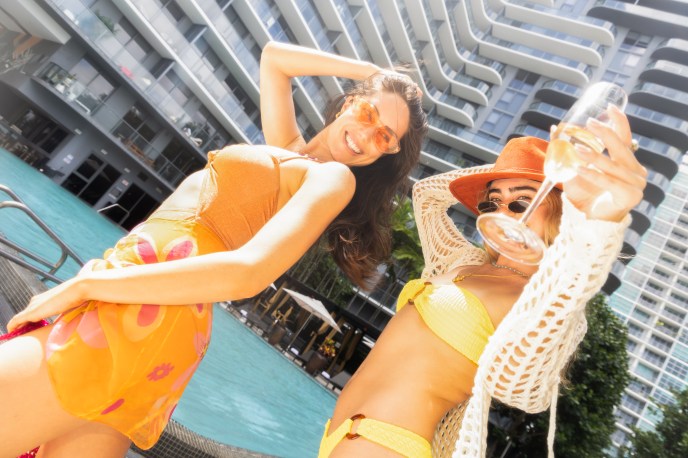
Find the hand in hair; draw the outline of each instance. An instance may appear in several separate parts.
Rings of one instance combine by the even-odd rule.
[[[385,77],[397,78],[400,80],[413,87],[415,87],[418,98],[422,98],[423,93],[420,87],[408,74],[400,72],[394,69],[382,69],[377,72],[373,74],[370,78],[375,78],[380,76]]]

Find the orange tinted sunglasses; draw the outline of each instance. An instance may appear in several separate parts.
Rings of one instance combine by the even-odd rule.
[[[354,97],[350,107],[357,121],[362,124],[376,126],[373,136],[374,142],[379,152],[390,154],[400,151],[399,140],[395,132],[390,128],[381,123],[378,109],[372,103],[361,97]]]

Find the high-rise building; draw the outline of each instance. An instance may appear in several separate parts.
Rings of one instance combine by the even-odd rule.
[[[258,71],[261,48],[271,39],[301,44],[388,66],[402,61],[411,64],[413,78],[421,83],[430,126],[421,161],[411,180],[459,167],[493,162],[504,143],[513,136],[532,135],[547,138],[550,125],[556,124],[587,84],[601,80],[619,83],[629,94],[628,115],[640,148],[636,154],[650,172],[644,200],[635,210],[623,251],[638,258],[627,268],[619,261],[604,288],[609,293],[619,289],[613,306],[631,325],[634,381],[618,411],[620,428],[614,439],[623,443],[628,424],[651,425],[656,419],[646,414],[649,394],[663,400],[668,387],[686,377],[686,231],[678,195],[685,190],[685,174],[675,178],[688,143],[688,6],[682,0],[249,0],[0,0],[0,144],[40,169],[58,183],[124,227],[132,227],[164,199],[186,174],[203,166],[207,151],[234,142],[262,143],[259,109]],[[347,82],[332,77],[300,78],[293,84],[298,122],[308,139],[323,124],[320,107]],[[376,330],[384,328],[402,283],[389,277],[372,294],[358,294],[346,307]],[[451,217],[474,238],[474,217],[457,206]],[[646,232],[642,253],[635,252]]]
[[[688,156],[684,156],[684,162],[668,190],[666,196],[653,218],[653,224],[645,235],[635,258],[627,267],[622,276],[622,286],[612,295],[610,304],[628,326],[629,338],[627,348],[632,379],[617,409],[617,430],[611,437],[616,444],[626,444],[631,426],[643,430],[652,429],[661,418],[657,408],[657,404],[674,403],[671,390],[682,391],[688,388],[688,324],[685,319],[688,312],[688,260],[686,253],[688,246]]]

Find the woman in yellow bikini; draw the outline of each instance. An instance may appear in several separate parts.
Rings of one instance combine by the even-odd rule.
[[[139,448],[149,448],[156,442],[209,344],[213,301],[242,299],[257,294],[300,258],[323,233],[327,234],[335,260],[354,281],[363,286],[389,251],[388,220],[392,210],[392,197],[419,158],[421,141],[427,127],[416,84],[408,77],[370,64],[286,44],[268,43],[262,53],[260,76],[262,126],[268,146],[236,145],[209,153],[207,168],[188,177],[147,220],[134,229],[100,259],[89,262],[78,276],[32,299],[26,310],[13,318],[7,327],[11,331],[24,324],[60,314],[55,323],[16,338],[0,346],[0,457],[13,457],[40,444],[39,457],[122,457],[133,441]],[[326,127],[307,143],[298,128],[292,96],[291,78],[306,75],[333,75],[361,81],[353,89],[337,98],[326,119]]]
[[[584,309],[586,301],[602,286],[623,242],[623,232],[630,220],[628,213],[642,198],[646,172],[631,152],[631,134],[626,117],[618,110],[610,109],[617,130],[591,123],[588,128],[604,141],[610,156],[596,155],[582,157],[595,168],[582,168],[578,176],[564,185],[565,195],[555,190],[529,221],[529,226],[549,243],[549,250],[539,268],[514,262],[488,250],[479,249],[462,237],[446,212],[458,200],[474,213],[498,211],[516,219],[526,209],[543,179],[543,161],[547,142],[530,136],[509,141],[494,165],[449,172],[422,180],[414,186],[414,207],[426,263],[422,279],[409,281],[399,296],[396,314],[388,324],[365,361],[343,389],[321,443],[319,457],[430,457],[436,427],[449,410],[462,403],[467,404],[453,457],[484,457],[487,417],[491,396],[531,412],[544,410],[556,397],[558,375],[585,332]],[[593,205],[598,197],[607,192],[614,205]]]

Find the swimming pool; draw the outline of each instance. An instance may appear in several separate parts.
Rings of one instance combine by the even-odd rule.
[[[37,171],[4,149],[0,148],[0,184],[6,185],[13,191],[71,248],[84,260],[101,257],[105,249],[113,245],[125,233],[120,227],[115,225],[63,188],[54,184],[50,179]],[[19,210],[7,208],[0,211],[0,231],[12,241],[24,247],[29,247],[49,260],[56,261],[60,254],[58,247],[29,217]],[[66,279],[75,275],[79,269],[78,264],[69,258],[57,273],[58,278]],[[9,197],[0,191],[0,200]]]
[[[334,394],[324,388],[219,306],[215,306],[211,344],[205,357],[191,381],[173,416],[175,420],[192,430],[216,441],[266,454],[289,458],[316,457],[324,423],[333,410],[336,399]],[[71,194],[6,151],[0,148],[0,183],[8,185],[78,254],[86,259],[99,256],[123,234],[121,230]],[[55,250],[41,232],[26,229],[33,224],[22,215],[17,218],[0,217],[0,231],[22,244],[28,243],[37,250]],[[72,263],[64,266],[59,277],[66,278],[75,274],[79,267]]]

